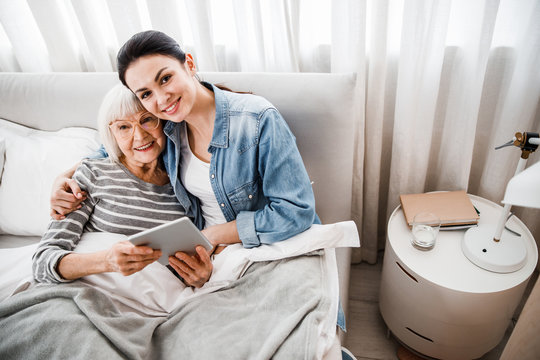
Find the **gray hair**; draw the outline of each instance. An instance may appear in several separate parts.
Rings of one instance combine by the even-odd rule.
[[[103,144],[112,162],[118,162],[123,153],[122,153],[112,132],[109,126],[112,122],[119,119],[123,119],[134,114],[145,111],[145,109],[133,92],[123,85],[119,83],[109,90],[102,101],[98,114],[97,127]]]

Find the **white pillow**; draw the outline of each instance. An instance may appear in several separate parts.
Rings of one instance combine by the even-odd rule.
[[[29,236],[42,236],[48,225],[50,218],[50,194],[53,181],[60,173],[65,171],[100,147],[99,137],[96,130],[85,128],[67,128],[54,132],[35,130],[4,120],[0,119],[0,133],[5,143],[5,152],[4,169],[0,186],[0,233]]]

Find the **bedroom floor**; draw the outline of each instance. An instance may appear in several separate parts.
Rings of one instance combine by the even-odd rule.
[[[387,338],[387,328],[380,314],[378,306],[379,285],[381,276],[383,252],[381,250],[377,264],[371,265],[364,263],[352,265],[351,270],[348,311],[349,311],[347,326],[348,330],[345,345],[359,360],[398,360],[396,353],[399,345],[393,337]],[[480,360],[498,360],[511,333],[513,325],[510,325],[506,332],[505,336],[499,345],[483,356]],[[518,313],[522,308],[538,276],[538,271],[534,271],[521,304],[518,308]]]

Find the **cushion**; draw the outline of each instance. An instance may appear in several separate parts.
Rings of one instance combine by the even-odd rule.
[[[35,130],[0,118],[0,136],[3,140],[5,146],[4,169],[0,186],[0,233],[17,235],[34,236],[42,236],[48,225],[50,218],[50,195],[53,181],[61,173],[72,167],[84,157],[97,150],[100,145],[99,137],[96,130],[85,128],[65,128],[54,132]]]

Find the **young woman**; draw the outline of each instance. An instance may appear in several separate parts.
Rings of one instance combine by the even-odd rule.
[[[170,121],[165,125],[164,131],[168,137],[168,148],[176,151],[167,151],[165,164],[177,195],[188,212],[198,213],[199,205],[206,223],[205,235],[215,244],[228,244],[241,241],[245,247],[253,247],[261,244],[284,240],[305,230],[318,220],[316,213],[312,188],[293,136],[279,112],[265,99],[249,94],[236,94],[199,81],[196,76],[196,67],[192,57],[184,53],[173,39],[158,31],[147,31],[135,35],[120,49],[117,60],[120,80],[135,93],[145,108],[154,115]],[[199,199],[195,202],[190,194]]]
[[[39,282],[56,283],[70,281],[88,275],[106,272],[119,272],[127,276],[141,270],[161,256],[161,252],[144,246],[134,246],[126,241],[117,243],[107,250],[85,254],[73,253],[84,231],[94,231],[118,233],[129,235],[184,216],[184,209],[177,201],[160,155],[168,143],[162,129],[162,123],[158,118],[146,111],[131,91],[119,84],[108,92],[101,106],[98,118],[98,127],[102,140],[109,155],[109,159],[86,159],[77,169],[73,177],[76,182],[87,194],[79,209],[67,215],[65,220],[51,222],[33,257],[33,270],[35,279]],[[170,265],[183,279],[186,284],[199,287],[207,281],[212,271],[212,264],[206,250],[199,246],[195,256],[179,253],[169,259]],[[190,264],[189,269],[183,264]]]
[[[145,108],[156,117],[167,120],[163,128],[168,140],[163,156],[164,163],[176,195],[186,212],[214,245],[242,242],[244,247],[249,248],[284,240],[304,231],[319,220],[316,214],[313,191],[293,135],[281,115],[272,104],[258,96],[225,91],[215,86],[198,80],[193,57],[183,52],[177,42],[165,34],[157,31],[145,31],[135,35],[120,49],[117,60],[120,80],[138,97]],[[58,190],[66,184],[57,185],[52,201],[53,208],[62,213],[72,206],[76,198]],[[64,200],[72,203],[65,206]],[[76,186],[73,192],[78,193]]]

